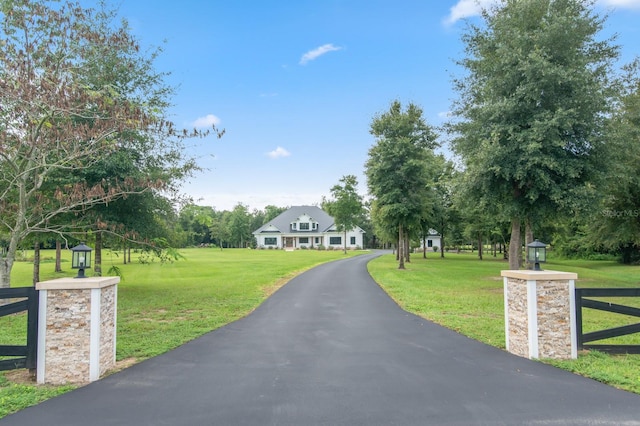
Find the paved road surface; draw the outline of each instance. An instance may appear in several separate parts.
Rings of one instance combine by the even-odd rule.
[[[372,280],[366,271],[366,264],[375,254],[342,260],[318,267],[294,279],[246,318],[217,330],[164,355],[143,362],[104,379],[1,420],[1,425],[298,425],[593,425],[640,425],[640,396],[624,392],[543,364],[519,358],[469,339],[402,311]]]

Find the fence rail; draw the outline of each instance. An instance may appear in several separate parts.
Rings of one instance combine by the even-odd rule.
[[[640,308],[622,305],[585,298],[590,297],[640,297],[640,288],[579,288],[575,289],[576,309],[576,323],[577,345],[579,350],[584,349],[592,349],[612,353],[621,353],[640,354],[640,345],[587,344],[587,343],[631,334],[640,333],[640,323],[616,327],[587,333],[583,333],[583,314],[582,309],[586,308],[636,317],[640,317]]]
[[[36,368],[37,345],[38,301],[38,291],[33,287],[0,289],[0,300],[7,299],[23,299],[0,306],[0,317],[15,314],[20,312],[27,311],[27,320],[26,341],[26,345],[0,345],[0,357],[18,357],[8,359],[0,360],[0,371],[21,368],[25,368],[32,369]]]

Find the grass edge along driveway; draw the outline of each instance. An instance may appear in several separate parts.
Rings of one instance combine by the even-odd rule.
[[[375,281],[405,310],[437,323],[472,338],[496,347],[505,349],[503,282],[499,271],[509,268],[507,262],[487,256],[480,262],[474,254],[463,254],[447,253],[443,260],[438,253],[430,253],[425,260],[421,254],[414,254],[406,270],[398,270],[394,255],[384,255],[369,262],[368,269]],[[593,351],[579,354],[578,360],[541,360],[553,365],[625,390],[640,394],[640,355],[609,355]],[[576,287],[637,287],[640,282],[640,266],[621,265],[613,261],[553,260],[542,267],[546,269],[579,273]],[[638,322],[637,318],[589,312],[585,317],[585,331],[608,328]],[[621,337],[618,343],[640,344],[640,335]],[[640,307],[640,300],[632,301],[628,299],[615,302]]]
[[[224,325],[246,316],[293,277],[317,265],[346,257],[341,250],[330,251],[302,250],[297,251],[199,248],[180,250],[185,259],[169,264],[140,264],[135,255],[131,264],[122,264],[122,256],[114,252],[103,251],[103,271],[107,272],[112,264],[121,270],[123,278],[118,287],[118,324],[116,357],[119,366],[126,366],[163,353]],[[73,386],[39,386],[33,383],[24,369],[0,373],[0,418],[73,389]],[[0,318],[0,343],[5,344],[24,344],[25,314]],[[78,272],[70,268],[70,253],[64,252],[62,265],[63,273],[54,273],[54,251],[42,250],[41,255],[41,281],[74,275]],[[26,251],[21,254],[26,261],[16,263],[12,276],[13,286],[31,285],[33,253]],[[354,256],[368,251],[349,251],[346,256]]]

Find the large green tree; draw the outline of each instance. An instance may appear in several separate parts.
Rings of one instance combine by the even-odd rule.
[[[180,211],[178,222],[182,231],[186,234],[185,243],[186,246],[197,246],[203,244],[210,244],[217,235],[213,235],[210,230],[215,218],[216,213],[212,206],[201,206],[190,203],[183,206]]]
[[[428,226],[437,231],[441,237],[440,257],[444,258],[447,244],[454,241],[457,228],[460,222],[460,215],[458,210],[454,204],[454,195],[456,184],[456,179],[458,175],[453,162],[447,159],[442,155],[435,156],[435,169],[437,172],[435,176],[433,185],[434,191],[433,216]]]
[[[404,268],[406,232],[410,228],[419,229],[420,220],[424,215],[429,196],[429,184],[432,180],[430,166],[433,161],[433,150],[437,145],[435,131],[424,121],[422,109],[411,103],[404,109],[399,101],[394,101],[387,112],[378,115],[372,120],[370,133],[376,138],[376,143],[369,151],[365,169],[369,192],[375,199],[372,206],[372,219],[378,222],[378,229],[383,230],[384,235],[394,232],[398,237],[399,270]]]
[[[362,197],[357,191],[358,182],[356,176],[352,175],[346,175],[341,178],[338,184],[334,185],[330,190],[333,198],[330,202],[326,204],[329,214],[334,218],[337,231],[344,233],[344,252],[346,255],[347,245],[347,232],[355,228],[361,221],[364,211]]]
[[[114,13],[106,10],[87,9],[70,2],[17,0],[1,0],[0,8],[0,226],[8,236],[7,250],[2,253],[0,261],[0,287],[9,287],[11,270],[19,244],[30,234],[65,231],[63,222],[56,219],[69,214],[80,216],[93,206],[115,200],[126,195],[151,190],[173,189],[172,182],[163,181],[161,175],[151,173],[139,178],[117,176],[97,182],[68,178],[74,172],[90,168],[101,159],[114,154],[135,139],[147,145],[142,152],[149,170],[172,155],[185,151],[168,145],[189,136],[189,132],[179,132],[165,116],[169,91],[163,81],[164,74],[154,72],[153,59],[140,50],[126,23],[116,24]],[[179,170],[186,170],[194,164],[189,160],[172,163]]]
[[[640,71],[640,59],[626,67],[626,74],[622,80],[622,98],[610,121],[607,136],[612,160],[608,169],[609,177],[602,188],[601,208],[592,210],[587,233],[591,245],[615,252],[620,252],[624,263],[640,260]]]
[[[253,237],[251,233],[254,229],[251,229],[251,216],[248,210],[248,207],[239,202],[228,215],[228,221],[229,237],[230,241],[234,247],[243,248],[247,247],[247,245],[251,243]]]
[[[500,213],[508,215],[511,222],[510,269],[520,268],[521,225],[552,215],[572,214],[588,191],[588,184],[596,179],[603,150],[603,131],[611,94],[609,81],[610,69],[618,51],[611,40],[601,40],[599,34],[605,19],[593,13],[593,1],[569,0],[503,0],[495,7],[483,12],[483,26],[471,25],[463,37],[467,55],[460,63],[468,73],[455,83],[460,96],[453,109],[455,118],[450,125],[453,149],[463,160],[472,187],[469,193],[474,194],[490,208],[500,207]]]

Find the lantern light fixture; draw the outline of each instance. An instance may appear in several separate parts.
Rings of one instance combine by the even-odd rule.
[[[74,278],[86,278],[85,273],[85,269],[91,267],[91,254],[92,248],[86,246],[84,242],[81,242],[80,244],[72,248],[72,269],[78,269],[78,275]]]
[[[535,241],[527,245],[527,259],[529,263],[533,264],[533,270],[537,271],[541,271],[540,264],[546,262],[546,244],[541,242],[536,239]]]

